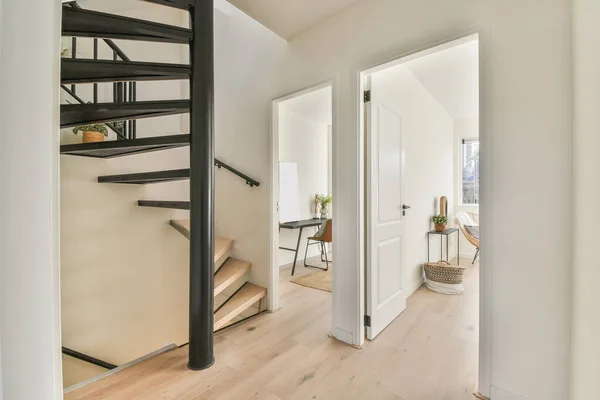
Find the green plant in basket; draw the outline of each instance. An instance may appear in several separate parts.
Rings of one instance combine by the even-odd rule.
[[[106,124],[92,124],[90,125],[86,125],[78,126],[73,129],[73,133],[76,134],[81,131],[83,135],[82,143],[92,143],[103,142],[104,138],[108,136],[108,130]]]
[[[108,136],[108,130],[105,124],[92,124],[90,125],[84,125],[73,128],[73,133],[76,134],[81,131],[82,132],[95,132],[102,133],[105,137]]]

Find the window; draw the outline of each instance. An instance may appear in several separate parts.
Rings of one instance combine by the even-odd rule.
[[[471,139],[462,139],[462,158],[461,162],[462,166],[461,176],[461,186],[462,204],[479,204],[479,138],[475,138]]]

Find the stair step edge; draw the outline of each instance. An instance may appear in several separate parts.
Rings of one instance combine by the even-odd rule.
[[[215,297],[234,283],[240,278],[250,271],[252,264],[249,262],[233,258],[229,258],[219,269],[215,275],[214,294]]]

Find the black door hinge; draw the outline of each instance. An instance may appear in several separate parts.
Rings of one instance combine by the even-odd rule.
[[[364,325],[367,327],[371,327],[371,317],[368,315],[364,315]]]
[[[364,92],[364,101],[365,103],[370,102],[371,98],[371,91],[369,90],[365,91]]]

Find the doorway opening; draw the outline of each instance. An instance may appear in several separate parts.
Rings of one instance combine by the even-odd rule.
[[[365,218],[365,336],[372,341],[381,336],[397,336],[406,350],[420,354],[417,364],[429,370],[434,366],[447,366],[459,373],[445,381],[432,386],[431,390],[443,390],[448,397],[455,390],[457,396],[465,391],[475,392],[478,385],[480,297],[479,238],[479,35],[472,35],[361,71],[361,114],[363,118]]]
[[[333,218],[335,201],[333,180],[332,143],[333,126],[332,83],[326,83],[274,100],[273,105],[273,117],[271,167],[271,278],[269,294],[269,308],[274,311],[285,305],[293,306],[295,299],[302,297],[304,302],[314,302],[324,319],[330,318],[333,274]]]

